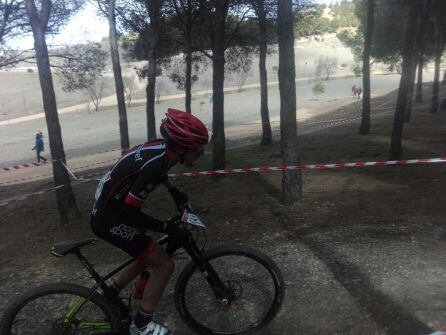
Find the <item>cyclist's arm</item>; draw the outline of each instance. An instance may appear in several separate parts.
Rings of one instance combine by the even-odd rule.
[[[120,210],[120,216],[124,219],[132,223],[132,225],[151,230],[160,232],[164,232],[165,222],[156,219],[142,212],[141,208],[149,194],[156,187],[156,182],[165,171],[165,162],[162,156],[151,161],[142,168],[137,179],[132,186]]]
[[[166,187],[174,200],[176,205],[179,210],[182,205],[183,205],[188,202],[188,196],[184,193],[181,192],[176,186],[173,179],[167,175],[163,178],[163,183]]]

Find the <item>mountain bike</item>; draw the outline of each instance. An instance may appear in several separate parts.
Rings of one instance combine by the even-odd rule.
[[[166,251],[173,257],[182,247],[191,258],[178,277],[174,290],[174,298],[176,309],[184,323],[191,329],[200,334],[246,334],[254,332],[267,325],[279,312],[284,296],[284,283],[280,270],[270,258],[260,251],[244,246],[228,246],[218,247],[205,251],[206,241],[205,220],[202,213],[185,210],[174,219],[175,231],[158,239],[159,245],[166,245]],[[90,288],[71,283],[57,283],[43,285],[32,289],[14,299],[7,307],[0,324],[0,335],[51,334],[65,335],[84,334],[128,334],[128,327],[131,321],[131,305],[125,298],[113,296],[106,281],[136,259],[130,258],[102,277],[81,252],[81,248],[95,241],[95,237],[71,243],[53,245],[51,253],[59,258],[71,254],[76,256],[95,281],[95,285]]]

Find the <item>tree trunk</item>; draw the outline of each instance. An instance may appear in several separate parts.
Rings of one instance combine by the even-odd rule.
[[[108,6],[108,12],[109,34],[111,58],[113,69],[115,84],[118,107],[120,136],[122,153],[123,153],[130,147],[129,138],[124,92],[124,88],[121,71],[120,61],[117,38],[116,27],[115,4],[115,0],[110,0]]]
[[[292,0],[278,0],[278,32],[279,54],[279,79],[280,101],[280,116],[282,165],[287,166],[300,164],[297,137],[296,108],[295,66],[293,19],[292,4]],[[286,170],[282,172],[282,192],[284,204],[290,205],[299,200],[302,195],[302,179],[300,170]]]
[[[406,123],[410,123],[412,108],[412,104],[414,91],[415,83],[416,72],[417,66],[415,60],[411,68],[410,79],[410,84],[408,90],[407,99],[407,103],[406,112],[404,118],[404,122]]]
[[[158,45],[160,30],[159,23],[160,13],[164,0],[145,0],[145,4],[148,15],[150,19],[149,27],[148,46],[148,81],[146,89],[147,103],[146,107],[147,121],[147,138],[149,141],[156,138],[155,101],[156,75],[156,65],[157,61],[156,50]]]
[[[437,113],[439,106],[439,102],[440,80],[440,70],[441,58],[444,48],[444,33],[440,31],[440,17],[437,16],[435,23],[435,69],[433,85],[432,96],[432,100],[431,113]]]
[[[363,61],[363,85],[364,93],[363,91],[362,112],[362,116],[361,123],[359,131],[360,134],[368,134],[370,130],[370,99],[371,95],[370,82],[370,52],[372,40],[374,21],[374,0],[368,0],[367,8],[367,26],[365,34],[365,39]]]
[[[443,81],[442,82],[442,86],[446,86],[446,71],[445,69],[444,74]]]
[[[266,15],[264,5],[264,0],[257,0],[257,4],[259,25],[259,69],[260,77],[261,99],[261,110],[262,132],[262,136],[261,145],[268,145],[272,144],[272,134],[269,115],[268,102],[268,92],[267,79],[266,58],[267,49],[266,28]]]
[[[416,0],[411,0],[409,4],[410,6],[409,16],[406,23],[406,30],[403,54],[402,74],[401,76],[398,95],[397,104],[394,118],[390,152],[391,159],[398,159],[401,157],[402,149],[402,144],[403,122],[407,104],[407,96],[410,84],[412,84],[411,79],[411,75],[414,41],[415,43],[416,25],[419,9],[416,3]]]
[[[419,30],[417,35],[417,39],[416,43],[418,52],[417,60],[418,66],[418,74],[416,90],[416,102],[421,103],[423,100],[423,94],[422,90],[423,80],[424,53],[425,45],[425,38],[427,26],[429,18],[431,11],[431,0],[423,0],[423,7],[420,25],[419,26]]]
[[[191,95],[192,85],[192,57],[191,44],[190,37],[189,37],[187,50],[186,55],[186,68],[185,89],[185,104],[186,112],[190,114],[191,112],[191,101],[192,93]]]
[[[147,140],[150,141],[156,138],[155,115],[155,97],[156,75],[156,61],[155,50],[150,49],[148,56],[148,76],[147,80],[148,80],[146,89],[147,103],[146,107],[147,123]]]
[[[440,84],[439,79],[440,75],[440,71],[441,53],[440,55],[436,55],[435,62],[435,70],[433,83],[432,96],[432,100],[431,113],[437,113],[439,106],[439,98]]]
[[[56,190],[56,196],[58,208],[62,224],[72,223],[80,214],[76,204],[68,172],[63,165],[66,163],[60,125],[58,117],[56,100],[45,36],[46,24],[47,20],[42,17],[49,17],[50,13],[50,9],[45,13],[38,14],[35,4],[33,0],[26,0],[27,12],[32,29],[38,70],[46,121],[48,130],[49,143],[53,165],[54,186],[65,185]]]
[[[224,79],[225,49],[225,30],[226,18],[228,11],[228,0],[215,0],[214,3],[215,9],[213,29],[213,34],[214,38],[213,43],[213,55],[212,59],[213,63],[213,131],[212,142],[213,146],[212,169],[225,169],[225,143],[224,120]]]
[[[423,93],[422,89],[423,83],[423,69],[424,65],[423,56],[423,52],[421,52],[419,57],[418,64],[418,73],[416,91],[416,102],[419,103],[423,102]]]

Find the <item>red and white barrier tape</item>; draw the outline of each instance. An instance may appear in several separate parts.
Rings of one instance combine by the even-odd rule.
[[[23,163],[11,166],[5,166],[1,167],[1,170],[6,171],[12,171],[23,168],[26,168],[40,166],[46,164],[48,164],[48,162],[45,162],[41,163]]]
[[[437,158],[416,159],[406,160],[381,161],[363,162],[350,162],[327,164],[318,164],[290,166],[261,167],[214,170],[195,172],[182,172],[173,174],[169,174],[169,176],[176,177],[193,176],[212,175],[258,172],[266,172],[290,170],[300,170],[313,169],[317,170],[328,169],[336,169],[354,167],[386,166],[399,165],[421,164],[436,163],[446,163],[446,157],[441,157]],[[22,200],[42,194],[50,192],[65,186],[65,184],[50,188],[23,196],[17,197],[0,204],[0,207],[16,201]],[[90,177],[103,173],[95,173],[83,176],[77,178],[82,182],[94,180]]]
[[[169,175],[178,177],[185,176],[189,176],[210,175],[239,173],[256,172],[285,171],[283,170],[300,170],[313,169],[317,170],[326,169],[333,169],[353,167],[385,166],[418,164],[437,163],[446,163],[446,157],[442,158],[415,159],[407,160],[379,161],[367,162],[351,162],[327,164],[315,164],[307,165],[287,166],[265,167],[248,168],[230,169],[195,172],[186,172]]]
[[[49,188],[36,192],[26,195],[14,198],[11,199],[3,203],[0,203],[0,207],[3,206],[8,205],[8,204],[23,200],[40,195],[42,194],[51,192],[55,190],[66,186],[68,184],[63,184],[55,187]]]

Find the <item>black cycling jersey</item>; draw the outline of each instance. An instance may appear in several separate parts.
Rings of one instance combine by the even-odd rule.
[[[174,187],[168,176],[168,169],[176,163],[175,155],[168,149],[164,140],[155,140],[135,147],[131,149],[124,155],[117,162],[101,179],[97,188],[95,196],[95,202],[92,213],[95,216],[99,215],[104,211],[119,211],[122,217],[131,218],[132,214],[139,211],[145,200],[153,189],[161,183],[164,183],[170,189]]]

